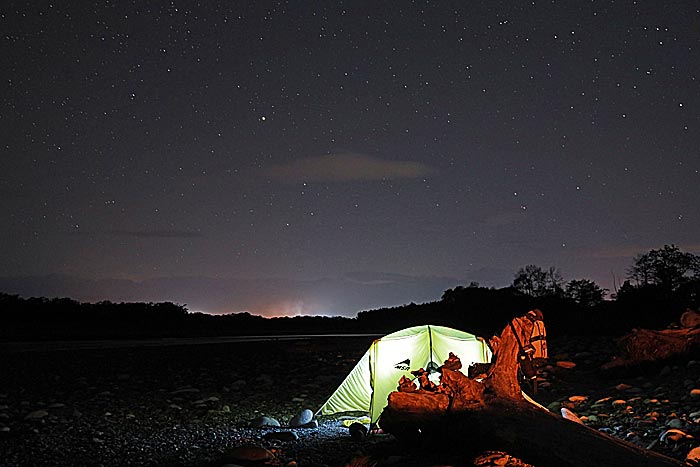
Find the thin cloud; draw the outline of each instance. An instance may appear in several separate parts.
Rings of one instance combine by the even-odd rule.
[[[300,159],[284,164],[278,164],[272,165],[263,170],[264,175],[273,179],[287,183],[314,182],[339,182],[368,181],[388,179],[406,179],[419,178],[434,173],[434,169],[422,163],[413,161],[392,161],[365,154],[347,152],[311,157]]]
[[[127,236],[137,238],[197,238],[202,236],[201,233],[192,231],[174,230],[143,230],[139,231],[119,230],[109,231],[110,234],[120,236]]]

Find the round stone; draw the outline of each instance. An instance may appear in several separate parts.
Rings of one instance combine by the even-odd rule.
[[[348,428],[351,437],[355,439],[360,440],[365,438],[368,432],[367,427],[363,424],[357,422],[353,422]]]
[[[292,418],[289,423],[289,426],[294,428],[297,427],[301,427],[312,421],[314,414],[312,410],[308,409],[304,409]]]
[[[271,427],[279,427],[280,425],[279,421],[271,417],[261,416],[256,418],[249,423],[252,428]]]

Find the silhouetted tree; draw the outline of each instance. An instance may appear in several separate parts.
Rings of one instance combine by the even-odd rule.
[[[602,303],[607,290],[600,287],[593,281],[586,279],[579,280],[572,280],[567,283],[566,287],[565,296],[575,302],[579,305],[588,308],[596,306]]]
[[[552,266],[546,271],[540,267],[535,265],[527,265],[523,268],[520,268],[517,272],[512,285],[520,293],[534,297],[557,296],[563,295],[563,286],[564,282],[559,270]]]
[[[666,292],[676,291],[688,279],[700,277],[700,257],[682,251],[674,245],[665,245],[660,249],[656,250],[652,249],[648,253],[637,255],[634,260],[634,265],[628,269],[628,278],[633,281],[639,286],[656,285]]]

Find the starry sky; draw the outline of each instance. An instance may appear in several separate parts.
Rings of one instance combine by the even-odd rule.
[[[669,243],[691,252],[700,252],[700,10],[695,2],[599,1],[394,1],[107,2],[4,2],[0,8],[1,143],[0,172],[0,290],[25,295],[68,296],[81,300],[166,300],[187,304],[189,309],[216,313],[247,310],[257,314],[355,314],[358,310],[439,299],[443,289],[472,281],[498,287],[510,284],[517,269],[527,264],[559,267],[565,279],[589,278],[612,290],[623,278],[635,255]]]

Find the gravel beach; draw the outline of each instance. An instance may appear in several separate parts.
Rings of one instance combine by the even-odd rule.
[[[0,345],[0,466],[168,466],[279,465],[283,466],[410,465],[473,465],[472,459],[434,459],[430,453],[412,453],[389,435],[352,438],[339,419],[319,419],[303,428],[289,428],[289,421],[304,409],[316,410],[340,383],[372,341],[371,336],[301,338],[290,340],[178,344],[177,340],[166,344],[100,347]],[[551,357],[538,384],[536,399],[557,414],[563,407],[577,414],[586,425],[682,460],[700,437],[700,363],[693,360],[669,362],[631,370],[601,371],[600,364],[610,359],[615,349],[611,339],[564,339],[550,343]],[[280,422],[280,427],[250,427],[264,415]],[[669,436],[667,430],[679,430],[684,436]],[[518,465],[515,460],[505,465]]]

